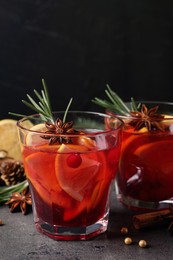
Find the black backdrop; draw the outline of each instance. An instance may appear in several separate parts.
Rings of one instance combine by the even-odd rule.
[[[114,90],[126,100],[132,96],[136,99],[158,100],[173,101],[172,91],[173,73],[172,65],[173,59],[173,0],[168,0],[41,0],[0,0],[0,87],[1,91],[0,98],[0,118],[10,117],[7,111],[31,113],[20,101],[26,97],[26,93],[33,94],[33,88],[42,89],[41,78],[45,78],[49,88],[53,109],[65,109],[70,97],[74,98],[72,109],[97,110],[102,110],[90,101],[95,96],[105,98],[104,90],[106,83],[110,84]]]

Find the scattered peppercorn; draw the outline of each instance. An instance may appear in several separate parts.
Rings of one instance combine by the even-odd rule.
[[[2,220],[0,218],[0,226],[4,225],[3,224]]]
[[[131,245],[133,243],[132,238],[128,237],[127,236],[124,240],[124,243],[127,245]]]
[[[145,240],[141,240],[139,241],[139,245],[141,248],[145,248],[147,246],[147,242]]]
[[[128,234],[128,228],[126,227],[122,227],[120,231],[122,234]]]

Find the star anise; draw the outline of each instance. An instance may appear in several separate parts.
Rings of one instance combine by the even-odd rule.
[[[10,205],[10,210],[12,213],[15,209],[20,208],[20,209],[24,215],[25,215],[27,211],[27,207],[28,205],[32,205],[32,201],[30,191],[29,193],[28,188],[24,189],[21,193],[17,192],[12,193],[12,194],[11,198],[4,204]]]
[[[61,119],[58,118],[55,122],[55,124],[50,123],[46,122],[45,125],[47,129],[46,134],[54,134],[51,136],[45,136],[47,135],[40,136],[45,139],[49,139],[49,144],[53,144],[58,143],[60,144],[65,143],[70,143],[72,142],[71,139],[66,136],[61,136],[61,134],[63,135],[70,134],[74,134],[79,132],[73,128],[73,121],[68,122],[64,123],[63,123]],[[54,135],[57,134],[57,136]]]
[[[141,111],[136,111],[132,112],[131,110],[130,115],[135,118],[128,124],[134,126],[135,130],[138,130],[144,127],[146,127],[149,131],[154,130],[158,130],[163,131],[164,129],[161,123],[161,122],[164,118],[164,116],[158,113],[157,113],[159,106],[156,106],[152,108],[148,109],[145,104],[142,104],[141,109]]]

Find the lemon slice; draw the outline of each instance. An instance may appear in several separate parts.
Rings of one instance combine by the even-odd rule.
[[[46,130],[45,124],[44,123],[40,123],[40,124],[35,125],[30,128],[31,131],[34,131],[34,132],[29,132],[26,137],[26,143],[28,146],[37,145],[39,144],[40,146],[40,144],[47,143],[47,141],[45,139],[41,138],[39,134],[37,133],[35,133],[35,130],[37,132],[45,132]]]
[[[0,121],[0,149],[5,150],[8,152],[8,156],[11,157],[12,157],[16,160],[20,160],[22,159],[20,145],[19,141],[18,136],[17,126],[16,125],[17,121],[12,119],[4,119]]]
[[[100,163],[99,162],[88,157],[87,153],[80,153],[84,151],[84,148],[87,152],[87,148],[83,146],[79,145],[68,145],[62,144],[59,149],[55,161],[55,170],[57,179],[61,188],[73,198],[78,201],[80,202],[82,201],[87,188],[92,182],[92,181],[95,177],[100,167]],[[68,164],[68,157],[72,155],[73,154],[78,154],[81,158],[81,164],[76,168],[70,167]]]
[[[171,128],[170,131],[171,129],[171,133],[173,131],[172,127],[173,123],[173,115],[164,115],[164,119],[162,121],[163,124]]]
[[[80,145],[68,144],[61,144],[58,150],[58,153],[64,153],[68,154],[66,153],[79,152],[77,153],[84,151],[82,152],[87,151],[88,151],[88,148],[84,146]]]
[[[96,144],[94,140],[93,140],[89,137],[84,136],[80,136],[78,139],[78,143],[81,145],[83,145],[89,149],[92,150],[96,147]]]

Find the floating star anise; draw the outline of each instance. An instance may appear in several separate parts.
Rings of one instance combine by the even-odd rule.
[[[32,205],[32,201],[30,191],[29,193],[28,188],[24,189],[21,193],[17,192],[12,193],[12,194],[11,198],[4,204],[10,205],[10,211],[12,212],[19,207],[23,214],[25,215],[27,210],[27,206],[30,205]]]
[[[164,116],[158,113],[157,113],[159,106],[156,106],[152,108],[148,109],[145,104],[142,104],[141,109],[141,111],[136,111],[132,112],[132,110],[130,113],[133,118],[134,116],[134,118],[129,124],[133,126],[134,126],[135,130],[138,130],[144,127],[146,127],[149,131],[154,130],[158,130],[163,131],[164,129],[161,123],[161,122],[164,118]]]
[[[58,118],[55,122],[55,124],[50,123],[46,122],[45,125],[47,129],[46,134],[54,134],[51,136],[45,136],[47,135],[40,136],[45,139],[49,139],[49,144],[53,144],[58,143],[60,144],[65,143],[71,143],[71,139],[66,136],[61,136],[61,134],[63,135],[70,134],[74,134],[79,132],[73,128],[73,121],[67,122],[68,123],[63,123],[61,119]],[[57,136],[54,135],[57,134]]]

